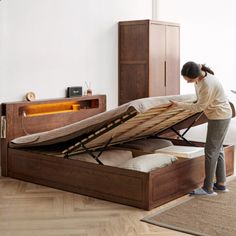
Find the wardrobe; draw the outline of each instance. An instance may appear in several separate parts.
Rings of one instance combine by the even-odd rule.
[[[179,94],[180,90],[180,24],[174,23],[150,20],[136,20],[134,21],[123,21],[119,22],[119,26],[118,71],[118,100],[120,105],[135,99],[154,96],[174,95]]]

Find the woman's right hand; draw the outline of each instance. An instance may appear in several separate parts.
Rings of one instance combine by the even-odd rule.
[[[174,108],[178,107],[178,102],[177,101],[169,100],[171,104],[170,103],[170,107]]]

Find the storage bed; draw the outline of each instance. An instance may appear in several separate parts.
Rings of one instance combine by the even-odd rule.
[[[131,153],[133,158],[155,152],[138,149],[131,145],[137,142],[148,142],[152,140],[167,140],[174,145],[195,146],[204,147],[204,143],[189,141],[184,138],[185,132],[181,134],[180,130],[188,131],[191,127],[207,122],[206,117],[201,113],[192,113],[188,111],[171,107],[170,99],[177,100],[194,101],[195,97],[191,95],[180,95],[139,99],[105,112],[106,102],[105,94],[95,96],[84,96],[75,98],[28,102],[5,103],[1,105],[1,159],[2,175],[81,194],[132,206],[148,210],[175,199],[188,193],[195,188],[201,185],[204,178],[204,155],[191,158],[178,157],[173,163],[145,171],[126,168],[122,165],[114,166],[101,162],[102,155],[116,150],[118,156],[124,151]],[[234,171],[234,146],[225,144],[224,148],[226,160],[227,175],[232,175]],[[80,159],[80,155],[84,155],[85,153],[92,161],[87,161]]]

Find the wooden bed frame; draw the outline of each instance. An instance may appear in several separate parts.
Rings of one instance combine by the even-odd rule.
[[[105,95],[99,95],[95,96],[85,96],[74,98],[59,99],[43,101],[27,102],[5,103],[1,105],[1,161],[2,175],[34,183],[102,199],[149,210],[186,194],[202,184],[204,177],[204,156],[191,159],[181,159],[169,166],[154,170],[148,173],[102,165],[41,154],[24,149],[18,149],[10,148],[9,144],[12,139],[25,135],[49,130],[66,125],[102,112],[106,110],[106,99]],[[226,160],[227,176],[234,174],[234,146],[224,146]],[[188,119],[184,123],[178,124],[175,128],[180,129],[188,127],[192,120]],[[176,139],[172,143],[180,145],[186,145],[186,141]],[[203,116],[194,124],[197,125],[202,123],[207,120]],[[192,142],[200,146],[204,146],[204,143],[196,142]]]

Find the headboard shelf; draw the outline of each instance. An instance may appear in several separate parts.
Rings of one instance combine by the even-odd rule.
[[[80,100],[60,102],[55,102],[44,104],[33,104],[25,105],[21,107],[19,107],[19,115],[27,117],[38,116],[55,114],[59,113],[72,112],[76,112],[81,111],[85,109],[90,109],[99,108],[99,99],[89,99],[87,100]]]

